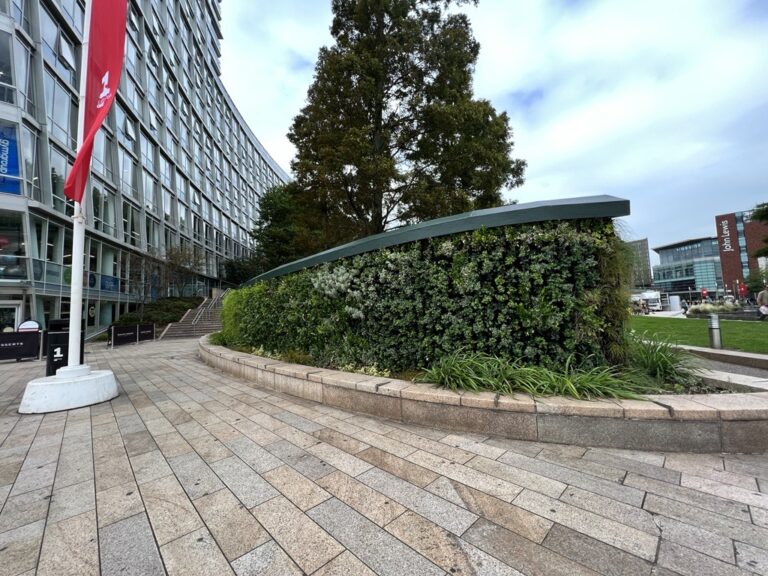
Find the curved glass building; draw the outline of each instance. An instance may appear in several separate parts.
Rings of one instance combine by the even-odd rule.
[[[220,80],[220,16],[218,0],[129,0],[125,61],[118,97],[95,143],[86,201],[87,225],[85,252],[84,307],[86,333],[97,331],[142,301],[179,293],[206,295],[212,287],[221,286],[223,261],[247,254],[259,196],[266,188],[289,179],[246,125]],[[68,317],[71,270],[71,202],[64,197],[63,186],[76,152],[81,45],[84,25],[84,2],[73,0],[0,0],[0,330],[12,328],[29,317],[46,326],[50,318]],[[192,267],[197,273],[183,279],[168,272],[167,260],[177,268]]]

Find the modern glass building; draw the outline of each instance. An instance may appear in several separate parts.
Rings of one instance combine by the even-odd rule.
[[[220,81],[220,11],[218,0],[129,0],[124,72],[115,104],[95,143],[87,199],[84,295],[85,324],[89,333],[109,324],[141,299],[184,291],[203,294],[219,283],[224,260],[247,254],[259,196],[268,187],[289,179],[251,132]],[[71,202],[64,198],[63,185],[74,159],[76,147],[81,46],[84,24],[84,3],[77,0],[0,0],[0,330],[32,317],[45,325],[48,319],[68,316],[71,269]],[[197,280],[181,287],[161,280],[158,263],[168,259],[187,263],[199,273]]]
[[[694,299],[701,299],[701,289],[707,289],[711,298],[723,293],[723,277],[721,269],[719,248],[717,238],[706,237],[679,242],[652,249],[659,254],[660,264],[653,267],[654,288],[662,292],[666,292],[672,295],[678,295],[687,300]]]

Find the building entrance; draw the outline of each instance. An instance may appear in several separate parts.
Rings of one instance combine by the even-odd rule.
[[[15,331],[21,321],[21,304],[14,302],[6,302],[0,301],[0,332],[11,332]]]

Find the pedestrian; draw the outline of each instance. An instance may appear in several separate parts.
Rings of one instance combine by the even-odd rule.
[[[684,298],[682,301],[681,308],[682,306],[683,315],[687,316],[688,306],[689,308],[688,303]]]
[[[758,315],[760,320],[764,320],[768,315],[768,284],[763,287],[763,290],[757,295]]]

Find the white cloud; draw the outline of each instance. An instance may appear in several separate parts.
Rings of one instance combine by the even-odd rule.
[[[768,129],[768,15],[758,0],[643,0],[480,0],[479,7],[466,9],[482,49],[475,73],[475,92],[509,113],[515,133],[516,155],[529,161],[526,185],[508,193],[521,201],[593,194],[611,194],[631,199],[633,215],[626,220],[634,236],[648,236],[652,246],[688,237],[714,234],[714,215],[748,208],[768,198],[768,144],[765,137]],[[285,169],[295,151],[285,137],[294,116],[303,105],[319,46],[330,44],[331,2],[293,0],[277,3],[260,0],[227,0],[223,5],[223,79],[238,106],[260,140]]]

